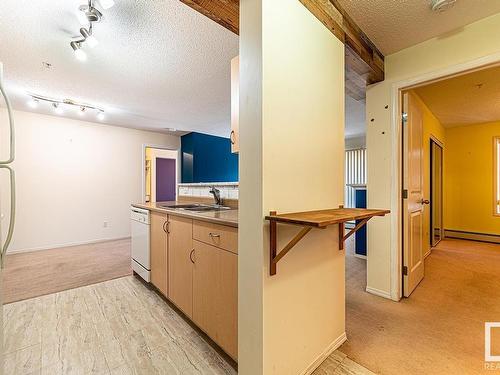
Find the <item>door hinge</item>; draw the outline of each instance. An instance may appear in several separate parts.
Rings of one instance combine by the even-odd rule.
[[[406,275],[404,276],[408,275],[408,270],[407,266],[403,266],[403,275]]]
[[[405,123],[408,121],[408,114],[405,112],[403,112],[402,115],[402,122]]]
[[[408,197],[408,191],[407,189],[403,189],[402,193],[402,197],[403,199],[407,199]]]

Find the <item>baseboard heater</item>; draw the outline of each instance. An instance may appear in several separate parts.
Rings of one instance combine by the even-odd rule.
[[[471,240],[485,242],[495,243],[500,244],[500,235],[481,233],[454,230],[446,229],[445,228],[444,233],[445,238],[451,238]]]

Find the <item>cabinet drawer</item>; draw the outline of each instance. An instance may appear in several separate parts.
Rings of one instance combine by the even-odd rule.
[[[212,223],[194,220],[193,223],[193,238],[197,240],[220,248],[238,254],[238,229],[231,227]]]

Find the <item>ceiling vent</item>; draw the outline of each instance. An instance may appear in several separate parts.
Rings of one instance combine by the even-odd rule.
[[[438,12],[442,12],[450,8],[455,5],[456,0],[432,0],[431,3],[431,9],[434,11]]]

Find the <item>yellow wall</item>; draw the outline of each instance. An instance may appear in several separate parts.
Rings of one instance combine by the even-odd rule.
[[[312,231],[278,263],[276,276],[269,276],[269,225],[263,220],[268,211],[288,212],[333,207],[343,203],[344,124],[344,45],[314,17],[298,0],[246,0],[241,2],[240,56],[240,172],[239,273],[239,373],[243,375],[278,375],[301,374],[315,365],[345,337],[345,294],[344,253],[338,250],[338,227]],[[279,247],[284,246],[299,230],[293,226],[279,226]]]
[[[400,178],[395,172],[395,166],[400,156],[393,143],[399,135],[393,131],[398,128],[397,117],[393,117],[393,85],[397,82],[411,79],[430,72],[438,72],[444,68],[472,61],[490,55],[500,60],[500,43],[497,36],[500,35],[500,13],[466,26],[453,33],[426,41],[386,57],[385,63],[386,81],[369,87],[367,91],[366,117],[368,121],[367,126],[367,183],[368,203],[369,207],[392,208],[392,202],[398,201],[399,189],[394,188],[392,182]],[[390,297],[393,290],[392,298],[397,298],[398,279],[392,277],[392,270],[400,269],[395,254],[399,253],[398,231],[400,227],[397,219],[391,215],[369,222],[368,227],[367,291]]]
[[[430,156],[430,141],[432,136],[444,145],[445,143],[445,129],[426,105],[417,94],[412,92],[412,95],[414,95],[423,115],[423,172],[424,186],[423,197],[430,200],[431,195]],[[426,205],[424,208],[423,222],[424,228],[424,254],[427,254],[431,250],[430,241],[430,206]]]
[[[444,176],[444,229],[491,234],[500,234],[500,217],[493,215],[494,190],[493,183],[493,137],[500,136],[500,122],[456,127],[446,129],[446,144]]]

